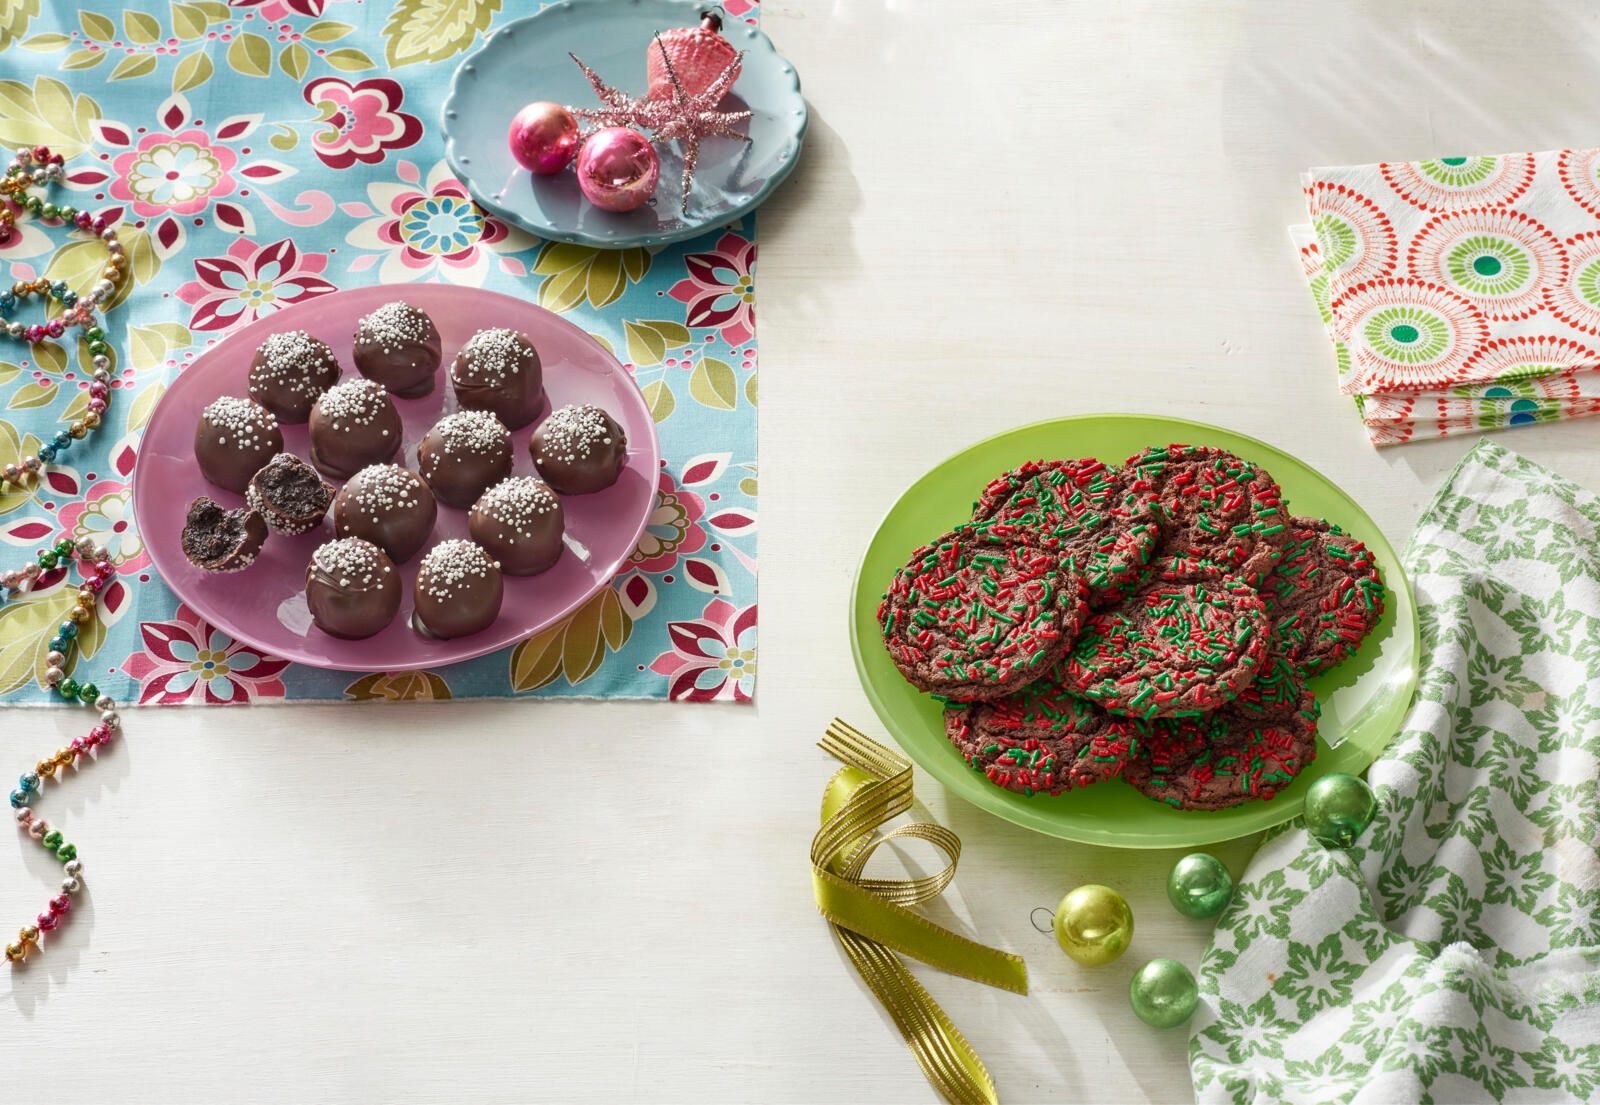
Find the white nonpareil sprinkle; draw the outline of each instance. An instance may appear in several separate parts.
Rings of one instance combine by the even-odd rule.
[[[476,410],[464,410],[445,417],[435,424],[434,429],[447,452],[454,453],[495,453],[507,451],[510,447],[510,431],[491,412]]]
[[[356,426],[364,426],[377,420],[391,404],[386,391],[382,386],[368,379],[358,378],[335,385],[323,393],[317,402],[317,408],[335,430],[348,430]]]
[[[312,375],[331,368],[337,374],[337,362],[331,351],[324,343],[301,330],[279,332],[268,337],[258,349],[260,364],[252,370],[252,375],[259,374],[262,378],[283,383],[289,390],[298,394],[313,394],[320,390],[320,385],[313,382]]]
[[[391,569],[384,561],[383,554],[375,545],[361,538],[342,538],[324,543],[313,552],[313,561],[317,570],[337,580],[341,587],[359,586],[366,588],[377,586]]]
[[[523,335],[507,328],[478,330],[462,349],[456,364],[469,369],[470,381],[496,387],[512,376],[521,374],[533,355],[532,343]],[[453,367],[452,372],[456,379],[460,378]]]
[[[427,342],[433,328],[431,319],[417,307],[403,301],[391,301],[378,308],[360,320],[355,336],[357,342],[377,346],[387,353],[395,352],[410,344]]]
[[[613,426],[605,411],[593,405],[566,405],[554,411],[539,427],[535,437],[538,454],[534,459],[541,465],[548,460],[569,463],[588,458],[599,445],[611,446]]]
[[[217,438],[218,444],[228,444],[231,440],[235,448],[255,450],[262,445],[262,437],[276,426],[276,418],[272,413],[249,399],[225,395],[215,400],[204,409],[203,417],[210,426],[223,432]]]
[[[420,504],[420,489],[424,486],[418,477],[406,469],[392,464],[370,465],[358,472],[346,486],[346,490],[351,492],[347,501],[353,512],[375,523],[390,513],[415,509]]]
[[[486,491],[477,504],[489,517],[512,530],[519,537],[528,538],[533,536],[539,519],[559,510],[560,506],[555,494],[544,482],[530,477],[511,477],[497,484]]]
[[[452,598],[474,579],[485,579],[497,564],[485,550],[473,542],[461,539],[450,539],[439,543],[425,555],[419,570],[418,585],[430,595],[442,599]]]

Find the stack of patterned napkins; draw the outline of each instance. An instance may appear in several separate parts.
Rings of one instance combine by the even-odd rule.
[[[1600,148],[1440,159],[1309,170],[1303,178],[1310,223],[1289,228],[1317,307],[1334,347],[1340,389],[1353,397],[1375,446],[1600,414]]]

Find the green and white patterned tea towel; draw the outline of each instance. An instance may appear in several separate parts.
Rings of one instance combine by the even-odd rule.
[[[1264,842],[1222,917],[1201,966],[1202,1006],[1190,1042],[1192,1075],[1200,1102],[1543,1102],[1600,1100],[1600,497],[1486,441],[1465,458],[1422,518],[1405,556],[1419,604],[1423,657],[1419,694],[1402,732],[1370,770],[1380,813],[1357,847],[1345,852],[1323,849],[1297,823]]]

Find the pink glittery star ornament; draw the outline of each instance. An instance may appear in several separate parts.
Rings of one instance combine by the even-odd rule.
[[[576,117],[599,126],[635,126],[650,130],[657,139],[675,141],[681,146],[683,165],[680,212],[685,215],[701,142],[708,137],[724,137],[749,142],[749,137],[735,129],[735,125],[751,118],[751,111],[721,111],[716,108],[740,73],[742,53],[736,56],[716,78],[699,93],[690,93],[679,79],[659,33],[653,42],[672,85],[670,96],[655,99],[634,97],[606,83],[575,55],[569,54],[588,79],[603,106],[595,109],[570,108]]]

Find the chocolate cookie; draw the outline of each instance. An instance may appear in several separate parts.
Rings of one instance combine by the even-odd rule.
[[[258,512],[248,508],[226,509],[208,497],[203,495],[191,501],[181,534],[181,549],[190,563],[208,572],[227,573],[242,571],[254,563],[268,535],[266,523]]]
[[[1291,541],[1277,567],[1262,589],[1268,612],[1286,657],[1309,675],[1329,669],[1353,653],[1384,612],[1386,590],[1373,554],[1360,542],[1324,520],[1298,517],[1291,519]]]
[[[417,398],[432,392],[441,362],[441,338],[431,318],[421,309],[403,301],[390,301],[360,319],[353,338],[352,359],[360,375],[375,381],[399,398]]]
[[[246,490],[246,502],[252,510],[259,512],[271,530],[289,536],[305,533],[321,523],[334,496],[333,488],[323,480],[311,466],[293,454],[281,453],[274,457],[255,474]]]
[[[478,330],[460,350],[452,364],[449,377],[461,408],[491,411],[510,429],[516,430],[532,421],[543,407],[545,398],[539,354],[525,334],[504,328]]]
[[[252,398],[273,413],[284,424],[306,422],[317,398],[339,380],[340,369],[334,354],[326,344],[303,331],[297,330],[272,334],[257,348],[249,372],[249,391]]]
[[[878,619],[891,659],[910,683],[922,690],[960,700],[991,700],[1016,691],[1048,671],[1087,616],[1086,589],[1074,571],[1052,552],[1027,546],[997,546],[985,540],[981,527],[963,526],[914,552],[894,578],[879,607]]]
[[[1158,500],[1166,534],[1162,552],[1179,557],[1193,557],[1225,564],[1249,583],[1260,583],[1277,563],[1290,539],[1287,512],[1282,506],[1280,488],[1265,471],[1221,449],[1175,444],[1147,449],[1128,460],[1123,473],[1132,491],[1152,494]]]
[[[1056,794],[1119,776],[1147,729],[1143,722],[1113,716],[1067,692],[1053,676],[1047,675],[1020,691],[992,702],[949,704],[945,710],[946,735],[970,765],[1000,787],[1030,796],[1040,792]]]
[[[1297,708],[1276,719],[1248,718],[1231,708],[1210,715],[1157,722],[1122,776],[1145,796],[1182,809],[1221,810],[1257,798],[1268,799],[1294,779],[1315,758],[1317,723],[1320,709],[1313,693],[1304,689]]]
[[[309,418],[310,456],[315,467],[327,476],[346,480],[368,465],[387,462],[398,452],[401,444],[402,426],[399,415],[387,391],[373,379],[357,378],[333,385],[315,401]]]
[[[1253,682],[1227,707],[1240,715],[1252,719],[1279,719],[1297,710],[1306,691],[1305,676],[1297,664],[1290,660],[1283,649],[1281,638],[1269,628],[1267,645]]]
[[[1068,555],[1088,589],[1090,606],[1098,608],[1114,603],[1138,583],[1142,570],[1151,559],[1161,538],[1156,499],[1147,492],[1132,492],[1121,473],[1092,458],[1030,461],[990,482],[974,507],[973,522],[988,522],[987,533],[1000,543],[1031,545]]]
[[[205,408],[197,425],[194,441],[195,457],[202,475],[210,482],[231,491],[243,493],[255,473],[284,447],[284,440],[276,419],[268,410],[251,400],[240,397],[224,396],[215,400]]]
[[[1236,579],[1175,582],[1158,575],[1118,606],[1091,617],[1069,651],[1062,668],[1065,686],[1112,712],[1150,719],[1208,712],[1234,699],[1253,682],[1267,643],[1267,625],[1264,605],[1254,589]]]

